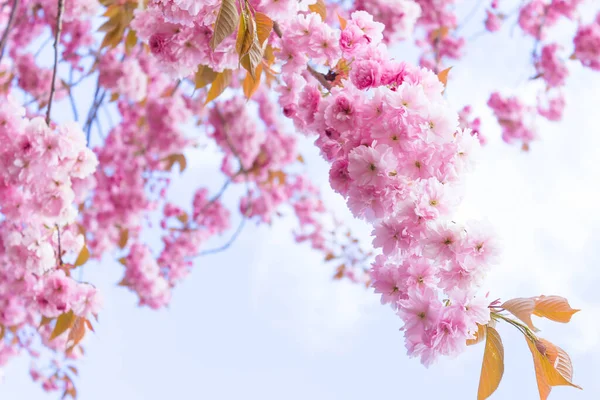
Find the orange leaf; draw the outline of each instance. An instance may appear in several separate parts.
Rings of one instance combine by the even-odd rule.
[[[51,334],[50,341],[59,336],[65,332],[72,327],[75,321],[76,317],[71,309],[69,312],[61,314],[57,319],[54,329]]]
[[[347,20],[346,19],[342,17],[338,14],[338,18],[340,25],[341,30],[344,30],[347,24]]]
[[[485,328],[487,337],[482,366],[477,399],[482,400],[486,399],[493,394],[500,384],[504,370],[504,351],[502,342],[499,333],[493,328],[488,326]]]
[[[581,310],[571,308],[567,299],[557,296],[546,296],[542,295],[535,299],[535,308],[534,306],[533,314],[540,317],[544,317],[553,321],[567,323],[571,320],[572,315]]]
[[[535,332],[539,331],[533,324],[531,317],[535,307],[535,303],[534,299],[530,298],[516,298],[507,301],[500,306],[525,323],[529,328]]]
[[[453,67],[449,67],[445,69],[437,74],[439,80],[443,83],[444,87],[448,86],[447,85],[448,77],[449,73],[452,68]]]
[[[261,80],[260,81],[262,70],[262,64],[259,64],[255,71],[256,79],[253,78],[250,72],[247,72],[246,76],[243,82],[243,92],[247,99],[250,99],[259,87]]]
[[[475,337],[472,339],[467,339],[466,343],[468,346],[477,344],[483,341],[485,337],[485,326],[483,325],[477,324],[478,329],[475,333]]]
[[[43,316],[42,317],[39,327],[45,326],[46,325],[51,322],[54,318],[50,318]]]
[[[74,264],[75,267],[80,266],[86,263],[89,259],[90,255],[89,251],[85,243],[79,254]]]
[[[85,318],[77,317],[74,322],[72,328],[69,333],[67,342],[72,342],[71,347],[77,345],[83,338],[85,334]]]
[[[329,261],[336,258],[334,254],[332,253],[328,253],[325,257],[325,261]]]
[[[320,15],[323,22],[327,21],[326,20],[327,12],[326,6],[324,0],[317,0],[315,4],[309,5],[309,10],[314,13],[316,13]]]
[[[118,242],[118,246],[122,249],[125,247],[128,241],[129,237],[129,233],[128,229],[122,229],[121,228]]]
[[[179,165],[180,172],[182,172],[186,169],[187,165],[187,161],[184,155],[182,154],[172,154],[163,159],[166,163],[165,170],[171,170],[175,163],[179,164]]]
[[[228,87],[231,82],[232,76],[232,70],[225,70],[222,72],[218,73],[211,86],[207,94],[207,97],[205,101],[205,105],[209,103],[216,98]]]
[[[553,386],[571,386],[581,389],[581,387],[573,384],[554,367],[559,364],[555,361],[558,356],[558,348],[551,343],[545,340],[538,340],[535,342],[526,336],[527,343],[533,357],[533,359],[540,400],[546,400]],[[570,359],[563,360],[563,364],[570,364]],[[549,356],[555,356],[554,362],[551,361]],[[561,353],[567,354],[561,348]],[[561,369],[565,369],[564,365]]]
[[[257,11],[255,14],[256,32],[259,44],[262,46],[269,37],[272,31],[273,25],[273,21],[266,15]]]
[[[346,264],[342,264],[336,268],[336,273],[333,278],[334,279],[339,279],[343,278],[346,266],[344,265]]]

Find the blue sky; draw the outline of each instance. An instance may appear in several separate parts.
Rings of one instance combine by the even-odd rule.
[[[122,267],[109,258],[86,268],[85,278],[96,283],[105,293],[105,307],[96,330],[86,341],[86,358],[79,363],[80,377],[77,382],[81,400],[154,400],[170,398],[195,399],[363,399],[368,398],[475,399],[484,346],[473,347],[456,359],[442,361],[428,369],[406,356],[398,319],[371,291],[349,283],[331,282],[332,268],[323,264],[321,255],[294,243],[290,230],[294,219],[284,218],[271,227],[248,225],[229,251],[197,259],[192,275],[176,288],[170,308],[158,312],[137,308],[134,295],[114,285],[122,278]],[[509,43],[507,29],[500,36],[479,38],[468,47],[468,57],[453,68],[447,92],[449,100],[458,106],[475,103],[475,112],[483,116],[483,130],[491,142],[483,149],[479,166],[468,182],[467,194],[459,218],[487,218],[496,228],[503,242],[503,260],[489,276],[486,284],[493,298],[557,294],[568,297],[573,307],[584,309],[567,325],[539,320],[540,335],[562,347],[571,355],[575,370],[574,381],[586,389],[554,388],[550,400],[584,400],[600,398],[600,301],[597,295],[600,231],[600,128],[598,110],[600,102],[600,76],[575,65],[568,82],[566,115],[560,124],[538,123],[540,137],[528,154],[499,141],[500,132],[484,105],[493,87],[509,94],[514,90],[534,100],[539,86],[535,83],[527,85],[527,59],[533,43],[521,39],[519,31]],[[506,368],[503,383],[491,399],[537,399],[532,361],[524,339],[512,328],[502,325],[498,328],[505,342]],[[189,169],[174,184],[172,197],[186,206],[194,186],[208,186],[216,191],[223,181],[213,175],[220,158],[209,149],[188,154]],[[301,145],[311,176],[321,185],[328,205],[368,241],[369,229],[359,221],[352,220],[341,198],[327,188],[327,168],[307,139]],[[0,391],[0,398],[10,400],[56,399],[29,382],[27,372],[28,359],[22,358],[8,364]],[[226,194],[225,201],[235,204],[235,190]],[[599,9],[592,0],[589,10]]]

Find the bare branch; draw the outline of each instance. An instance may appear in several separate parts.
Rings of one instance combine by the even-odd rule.
[[[58,6],[56,28],[54,44],[54,61],[53,72],[49,97],[48,106],[46,117],[46,122],[49,126],[50,122],[52,104],[55,93],[55,88],[58,65],[58,48],[60,43],[60,39],[62,28],[62,18],[64,11],[64,0],[58,0]]]
[[[0,40],[0,63],[4,53],[5,47],[8,41],[9,35],[13,25],[17,10],[19,6],[19,0],[13,0],[12,8],[6,28]]]

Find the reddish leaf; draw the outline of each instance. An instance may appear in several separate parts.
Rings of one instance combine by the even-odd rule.
[[[529,328],[535,332],[539,331],[533,324],[531,317],[535,307],[535,301],[531,298],[516,298],[507,301],[500,306],[508,311],[516,317],[525,323]]]

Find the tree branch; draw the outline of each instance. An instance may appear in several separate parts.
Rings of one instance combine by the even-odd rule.
[[[46,117],[46,122],[49,126],[50,120],[52,104],[55,93],[55,88],[58,65],[58,47],[60,43],[60,39],[62,28],[62,18],[64,11],[64,0],[58,0],[58,4],[56,28],[54,44],[54,62],[52,79],[51,84],[50,92]]]
[[[17,10],[19,6],[19,0],[13,0],[12,8],[6,28],[0,40],[0,63],[4,53],[5,47],[8,41],[9,35],[13,25]]]

